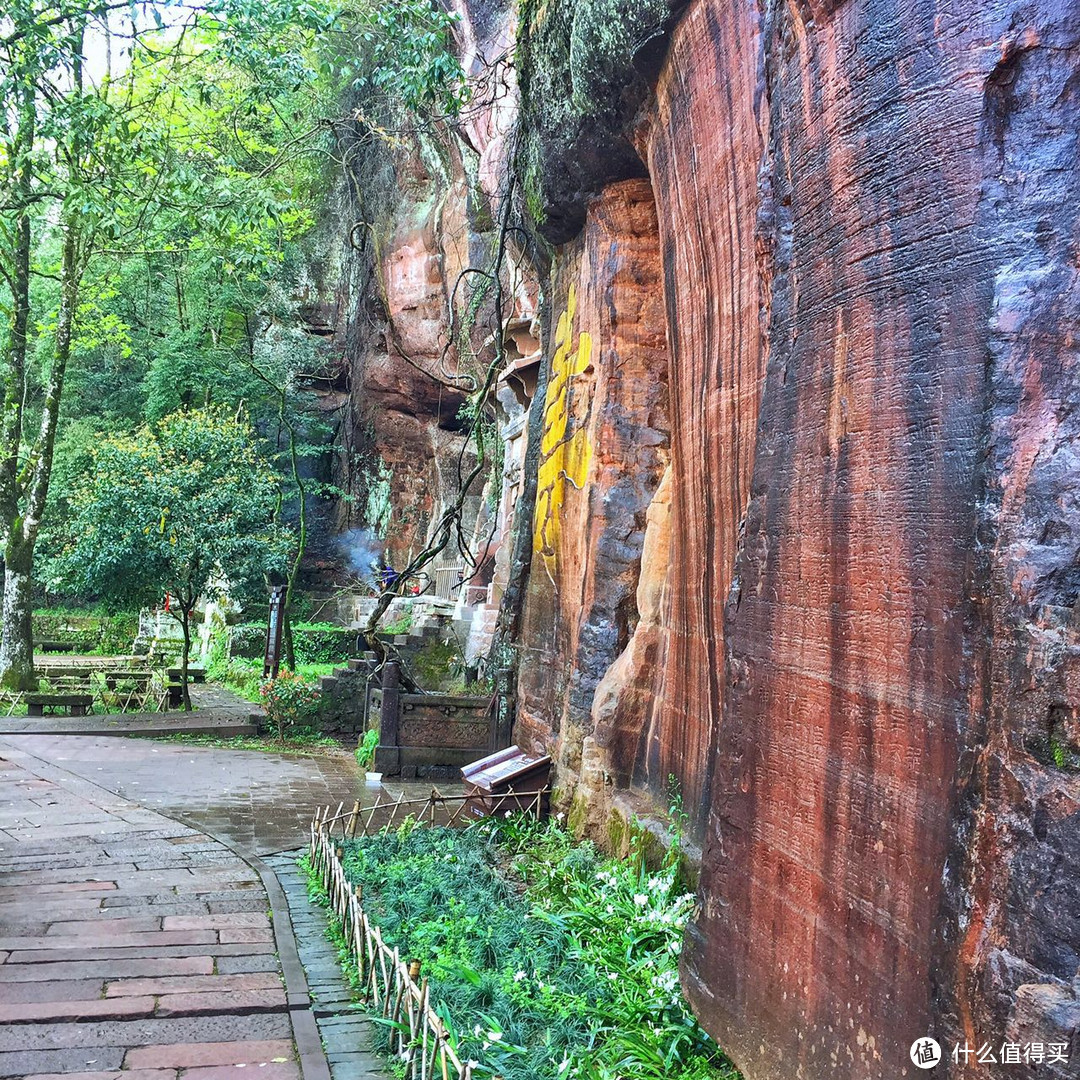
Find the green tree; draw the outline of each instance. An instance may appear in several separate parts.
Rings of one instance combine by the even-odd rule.
[[[254,3],[243,0],[168,5],[169,28],[156,7],[121,4],[113,0],[12,0],[0,21],[0,308],[7,320],[0,337],[0,538],[4,563],[0,684],[20,688],[34,685],[30,609],[34,558],[48,496],[64,388],[70,362],[89,339],[122,340],[129,351],[130,326],[103,307],[112,295],[117,254],[158,245],[157,255],[181,264],[193,236],[241,254],[209,261],[219,273],[253,272],[258,259],[296,222],[297,214],[283,205],[281,186],[262,182],[277,170],[265,162],[279,149],[233,125],[235,153],[225,154],[213,137],[221,131],[203,121],[215,115],[210,89],[223,66],[244,76],[255,119],[272,110],[275,97],[296,91],[310,67],[303,57],[316,32],[327,27],[330,8],[302,0]],[[89,41],[108,44],[105,73],[86,70]],[[180,276],[174,273],[182,331],[190,336]],[[123,39],[122,63],[111,63],[115,37]],[[40,379],[29,359],[44,357]]]
[[[91,451],[91,470],[73,499],[72,542],[63,559],[65,577],[78,592],[98,595],[118,605],[152,604],[169,595],[169,612],[180,623],[183,634],[182,678],[185,709],[191,709],[186,682],[191,643],[191,616],[197,600],[221,597],[228,588],[285,571],[290,537],[275,521],[279,480],[261,457],[248,419],[214,406],[170,415],[157,425],[145,425],[132,435],[110,437]]]

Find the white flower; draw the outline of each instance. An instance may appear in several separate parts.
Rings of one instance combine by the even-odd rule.
[[[497,1042],[501,1040],[503,1036],[502,1032],[490,1031],[486,1033],[488,1038],[491,1042]]]
[[[510,810],[506,810],[504,814],[504,819],[508,819],[512,816],[512,812]]]
[[[563,1060],[558,1066],[557,1072],[561,1074],[568,1069],[569,1065],[569,1059],[564,1056]]]
[[[559,812],[556,816],[556,820],[561,823],[565,818],[565,812]],[[562,1067],[560,1067],[560,1071],[569,1064],[564,1059],[564,1063]]]
[[[480,1024],[476,1024],[473,1030],[474,1036],[479,1037],[482,1033],[482,1028]]]
[[[640,907],[646,906],[648,902],[648,897],[644,894],[639,893],[634,896],[633,900],[635,904]]]
[[[527,978],[526,971],[520,970],[514,974],[514,979],[515,983],[519,982]]]
[[[614,981],[618,978],[617,972],[609,972],[608,975],[609,980]]]

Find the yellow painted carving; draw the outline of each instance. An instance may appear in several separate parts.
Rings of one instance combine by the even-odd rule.
[[[554,570],[560,546],[560,516],[568,484],[580,489],[585,485],[592,456],[592,449],[584,425],[573,429],[572,405],[574,380],[586,372],[591,362],[592,340],[590,333],[580,333],[576,349],[573,344],[573,327],[576,310],[576,290],[571,286],[566,309],[557,322],[551,375],[546,394],[534,532],[534,552],[543,556],[550,572]]]

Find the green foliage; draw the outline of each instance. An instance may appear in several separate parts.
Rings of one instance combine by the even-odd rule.
[[[333,665],[345,663],[355,652],[356,631],[327,623],[300,623],[293,625],[294,652],[296,665],[313,664]],[[264,625],[246,624],[229,628],[229,653],[232,658],[261,658],[264,652],[266,630]]]
[[[129,654],[138,631],[139,621],[138,613],[125,611],[110,613],[99,613],[51,608],[33,612],[33,629],[35,641],[70,641],[74,650],[90,651],[105,655]]]
[[[178,599],[180,616],[191,610],[197,597],[221,595],[225,587],[281,568],[287,553],[287,535],[273,523],[278,485],[260,458],[247,422],[216,407],[174,414],[157,426],[144,426],[133,435],[108,438],[92,450],[92,470],[72,500],[73,521],[60,571],[77,592],[97,594],[119,603],[155,603],[166,593]]]
[[[230,658],[211,664],[207,670],[207,678],[224,686],[245,700],[255,703],[261,703],[262,699],[261,691],[264,679],[262,661]]]
[[[694,901],[679,882],[677,852],[651,873],[638,855],[624,862],[605,859],[589,844],[575,844],[561,826],[512,817],[462,830],[409,827],[346,843],[345,866],[350,879],[364,885],[365,904],[388,942],[421,961],[435,1000],[447,1006],[458,1025],[459,1052],[480,1062],[475,1075],[510,1080],[613,1080],[617,1077],[734,1080],[736,1074],[692,1017],[679,991],[678,966],[683,927]],[[509,877],[497,868],[510,866]]]
[[[460,18],[432,0],[391,0],[371,4],[354,13],[353,56],[342,64],[341,75],[352,78],[353,89],[399,100],[406,109],[420,113],[435,111],[450,117],[457,116],[468,97],[464,76],[453,47],[453,28]]]
[[[139,630],[139,616],[137,612],[119,612],[104,618],[97,651],[103,655],[125,655],[130,654]]]
[[[369,771],[374,762],[375,752],[378,746],[380,736],[377,730],[372,729],[367,731],[356,749],[355,754],[358,765],[361,770]]]
[[[184,733],[174,733],[170,735],[156,737],[165,741],[211,748],[279,753],[283,751],[311,756],[324,749],[337,749],[339,745],[333,738],[310,731],[288,732],[283,739],[268,740],[264,738],[248,736],[238,736],[226,739],[213,736]]]
[[[227,658],[233,660],[247,660],[262,659],[265,653],[266,637],[266,626],[257,624],[244,624],[227,628],[227,647],[223,652],[223,659],[227,652]]]
[[[667,0],[523,0],[519,19],[516,61],[521,97],[520,139],[516,166],[523,183],[527,209],[536,222],[542,224],[547,216],[543,174],[544,163],[563,154],[581,132],[587,133],[603,115],[618,106],[621,93],[633,77],[633,58],[643,45],[660,32],[670,12]]]
[[[325,664],[344,663],[355,653],[356,631],[327,623],[296,623],[293,628],[295,654],[297,664]]]
[[[260,694],[269,718],[275,729],[279,740],[283,741],[290,736],[309,731],[317,722],[320,699],[317,684],[283,668],[277,677],[262,684]]]
[[[395,619],[385,624],[383,628],[383,633],[390,636],[407,635],[412,628],[414,617],[412,605],[408,604]]]

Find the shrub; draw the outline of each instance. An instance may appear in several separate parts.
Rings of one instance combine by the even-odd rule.
[[[294,735],[315,725],[319,709],[320,695],[316,683],[300,677],[283,668],[276,678],[263,683],[260,693],[270,720],[276,730],[279,739],[283,740],[288,735]]]
[[[363,883],[366,906],[387,940],[405,955],[421,959],[434,999],[450,1009],[461,1053],[479,1062],[474,1076],[510,1080],[609,1080],[631,1076],[638,1080],[734,1080],[738,1075],[694,1019],[680,992],[678,974],[683,928],[694,901],[679,879],[677,848],[651,873],[637,848],[629,862],[606,859],[590,844],[576,844],[558,824],[540,825],[517,817],[495,822],[490,820],[464,831],[409,826],[346,844],[345,867],[350,880]]]
[[[367,731],[357,748],[355,753],[357,762],[361,770],[370,771],[374,761],[376,749],[379,743],[380,733],[373,729]]]
[[[229,658],[250,659],[260,659],[264,656],[266,631],[264,626],[251,624],[228,627],[228,643],[227,652]]]
[[[98,650],[104,655],[129,654],[139,631],[139,615],[135,612],[121,612],[109,616],[103,620]]]
[[[353,655],[356,641],[356,631],[326,623],[297,623],[292,627],[295,663],[344,663]],[[266,630],[264,625],[246,624],[229,628],[229,657],[255,659],[264,657]]]
[[[344,663],[355,653],[356,631],[327,623],[296,623],[293,628],[293,639],[295,659],[297,663]]]

